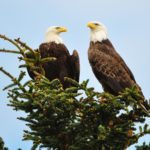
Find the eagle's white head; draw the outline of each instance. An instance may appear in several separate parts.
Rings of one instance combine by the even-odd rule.
[[[67,28],[59,26],[52,26],[48,28],[45,35],[45,41],[43,42],[49,43],[50,42],[54,42],[58,44],[62,44],[63,42],[63,41],[60,36],[60,33],[63,32],[67,32]]]
[[[105,26],[101,23],[96,21],[92,21],[87,24],[87,25],[91,30],[90,37],[90,41],[95,42],[99,41],[100,42],[107,39],[108,38],[107,34],[107,30]]]

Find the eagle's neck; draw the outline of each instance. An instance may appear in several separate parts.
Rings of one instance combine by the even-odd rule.
[[[94,31],[91,31],[90,37],[90,41],[95,43],[96,42],[102,42],[104,40],[108,39],[107,32],[103,30],[97,31],[98,30]]]
[[[44,42],[46,43],[53,42],[57,43],[58,44],[63,44],[63,41],[58,34],[54,33],[48,33],[50,34],[46,34]]]

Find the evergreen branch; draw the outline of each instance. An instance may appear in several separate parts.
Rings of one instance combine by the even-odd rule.
[[[142,145],[138,146],[136,146],[136,150],[149,150],[150,148],[150,143],[148,144],[145,143],[145,141]]]
[[[10,150],[6,147],[4,147],[5,144],[2,138],[0,136],[0,150]]]
[[[3,69],[3,67],[0,67],[0,71],[2,72],[7,76],[13,81],[15,85],[18,85],[21,90],[25,93],[27,91],[25,89],[17,79],[13,77],[10,73]],[[3,89],[9,89],[7,88],[12,87],[12,83],[9,87],[9,85],[5,88]]]
[[[31,67],[27,64],[23,64],[18,66],[20,67],[18,68],[24,68]]]
[[[38,146],[50,149],[59,149],[70,150],[85,149],[96,150],[105,149],[118,150],[125,149],[133,144],[137,143],[139,138],[146,134],[150,134],[150,130],[145,122],[145,118],[149,116],[142,111],[141,108],[137,107],[139,102],[140,96],[136,88],[126,89],[117,96],[104,92],[102,93],[95,91],[93,87],[88,87],[88,80],[79,83],[69,78],[65,78],[65,82],[72,86],[69,88],[64,89],[59,79],[55,79],[50,81],[44,76],[45,72],[41,64],[53,60],[53,58],[41,58],[40,53],[35,51],[17,38],[15,42],[23,51],[23,55],[20,59],[25,61],[26,65],[22,65],[19,67],[29,67],[36,77],[36,79],[28,81],[22,84],[25,73],[21,72],[17,78],[14,77],[0,66],[0,71],[2,72],[12,80],[12,84],[8,85],[5,89],[12,88],[8,91],[9,105],[15,110],[20,110],[25,112],[28,116],[17,118],[23,121],[26,121],[30,130],[24,131],[24,140],[33,140],[33,145],[32,149],[36,149]],[[144,127],[140,127],[140,131],[136,133],[137,128],[135,128],[136,123],[144,123]],[[1,34],[0,38],[7,40],[13,44],[14,41],[11,41]],[[31,51],[31,53],[25,53],[25,49]],[[130,105],[131,109],[128,109]],[[33,51],[34,55],[31,54]],[[134,104],[131,106],[130,103]]]
[[[138,139],[143,136],[147,134],[150,134],[149,132],[146,132],[144,131],[138,134],[137,135]]]
[[[51,61],[55,61],[57,59],[54,57],[46,57],[48,58],[43,58],[39,61],[42,63],[51,62]]]
[[[12,87],[16,86],[16,84],[14,83],[11,84],[3,88],[3,90],[6,90]]]
[[[75,86],[78,87],[79,85],[80,84],[76,81],[68,77],[63,78],[66,79],[64,80],[71,83]]]
[[[19,60],[24,60],[26,62],[30,63],[34,63],[35,61],[36,60],[32,58],[20,57],[19,56]]]

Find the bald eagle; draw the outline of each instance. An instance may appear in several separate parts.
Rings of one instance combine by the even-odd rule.
[[[139,86],[136,82],[136,81],[131,71],[126,64],[122,58],[116,51],[112,44],[108,38],[107,31],[106,27],[101,23],[99,22],[90,22],[86,25],[90,28],[90,45],[88,51],[88,56],[90,64],[95,75],[98,80],[102,85],[103,88],[105,92],[108,92],[114,95],[119,95],[117,94],[126,88],[130,88],[134,86],[136,86],[139,91],[140,92],[144,100],[144,96]]]
[[[38,50],[40,54],[41,58],[54,57],[56,58],[56,61],[51,62],[47,62],[43,64],[42,65],[43,70],[44,68],[45,75],[50,81],[57,78],[58,79],[60,80],[62,84],[64,89],[69,87],[72,85],[63,79],[65,78],[63,77],[68,77],[73,79],[79,82],[80,67],[79,60],[79,56],[77,51],[75,50],[74,50],[72,55],[70,55],[68,50],[66,46],[64,44],[59,34],[62,32],[67,32],[67,30],[65,27],[53,26],[51,28],[50,26],[46,32],[45,41],[45,42],[40,45]],[[33,71],[29,66],[27,69],[29,74],[32,79],[35,79],[36,76]],[[31,58],[33,57],[31,54],[27,53],[27,58]],[[40,69],[39,71],[38,69],[38,73],[41,73]]]

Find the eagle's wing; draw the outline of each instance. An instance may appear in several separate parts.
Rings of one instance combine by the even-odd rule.
[[[117,52],[117,55],[116,55],[119,61],[126,71],[127,71],[133,81],[134,80],[136,82],[133,74],[130,69],[126,64],[122,58],[122,56],[121,58]]]
[[[75,50],[74,50],[72,55],[71,56],[71,64],[74,78],[73,79],[77,81],[78,82],[79,82],[80,70],[80,62],[78,52]]]
[[[108,51],[112,52],[112,56],[115,57],[113,58],[118,60],[118,64],[119,62],[122,66],[124,68],[131,78],[133,80],[136,82],[133,74],[130,69],[126,64],[125,62],[119,54],[117,53],[110,40],[105,40],[107,41],[106,44],[107,45],[103,45],[105,49],[108,49]]]
[[[101,51],[98,50],[98,49],[93,51],[97,51],[95,56],[93,57],[96,57],[92,60],[94,61],[90,61],[93,71],[98,80],[101,82],[103,87],[105,91],[115,94],[116,94],[127,87],[131,87],[135,84],[136,84],[132,78],[129,76],[131,76],[129,72],[127,71],[126,66],[120,59],[116,59],[116,58]]]

